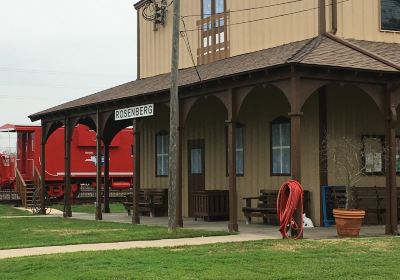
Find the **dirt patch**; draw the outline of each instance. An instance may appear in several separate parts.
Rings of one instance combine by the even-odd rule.
[[[48,233],[53,234],[61,236],[73,236],[87,234],[101,233],[112,232],[116,232],[127,231],[127,229],[30,229],[32,230],[28,230],[32,233],[41,233],[39,234]]]
[[[318,245],[312,242],[306,242],[298,241],[292,240],[294,241],[283,242],[279,242],[274,244],[269,248],[267,249],[272,249],[273,251],[288,252],[293,252],[300,251],[306,249],[313,249],[318,248]]]

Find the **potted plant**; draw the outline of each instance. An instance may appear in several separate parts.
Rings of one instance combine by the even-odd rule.
[[[333,209],[333,215],[335,219],[337,232],[339,237],[358,237],[363,219],[365,215],[365,211],[360,209],[355,209],[354,187],[361,178],[366,169],[365,150],[362,142],[360,139],[347,137],[342,137],[342,138],[328,141],[330,142],[325,141],[325,147],[324,151],[329,165],[332,165],[332,169],[335,171],[336,179],[344,184],[346,189],[346,201],[345,208],[341,209]]]

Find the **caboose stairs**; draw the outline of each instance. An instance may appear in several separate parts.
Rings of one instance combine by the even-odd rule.
[[[33,197],[35,190],[35,186],[33,181],[31,180],[24,180],[19,170],[17,168],[16,171],[16,186],[17,192],[21,200],[22,207],[29,208],[33,207]]]

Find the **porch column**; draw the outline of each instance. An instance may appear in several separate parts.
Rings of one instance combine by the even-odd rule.
[[[101,117],[99,111],[97,111],[96,121],[97,125],[96,142],[96,168],[97,166],[96,175],[96,202],[95,219],[98,220],[102,220],[101,196],[102,190],[102,168],[101,164],[102,154],[102,128]]]
[[[179,227],[183,227],[182,203],[182,191],[183,187],[182,180],[182,157],[183,131],[183,127],[181,124],[178,128],[177,143],[177,152],[178,162],[177,166],[178,170],[177,183],[177,207],[176,212],[177,226]]]
[[[109,190],[110,186],[109,173],[109,155],[110,143],[104,143],[104,205],[103,212],[106,213],[110,213],[109,200]]]
[[[229,88],[228,93],[227,103],[228,117],[228,158],[229,182],[229,224],[228,226],[229,232],[238,232],[237,211],[237,199],[236,176],[237,172],[236,171],[236,123],[237,113],[235,101],[233,94],[234,94],[233,90]]]
[[[72,138],[71,136],[72,128],[70,128],[70,122],[68,118],[66,118],[65,123],[64,129],[65,151],[65,167],[64,190],[64,209],[63,216],[66,217],[72,217],[71,202],[71,142]]]
[[[132,220],[132,224],[140,224],[139,202],[140,182],[140,120],[136,119],[133,119],[133,130],[132,128],[133,136],[133,203]]]
[[[293,112],[289,114],[291,121],[291,179],[301,182],[301,150],[300,152],[301,144],[300,142],[301,138],[301,119],[302,113],[298,112]],[[299,202],[298,206],[294,214],[294,219],[297,224],[301,224],[302,218],[302,214],[303,206],[301,202]],[[292,232],[292,236],[297,235],[297,232]]]
[[[46,187],[45,180],[46,176],[45,169],[45,155],[46,140],[47,138],[45,126],[46,125],[42,124],[41,131],[42,138],[41,139],[41,181],[40,202],[40,214],[45,215],[46,213],[46,204],[45,200],[46,194]]]
[[[396,120],[396,109],[392,101],[391,94],[392,93],[388,92],[387,113],[385,124],[385,140],[387,155],[387,162],[388,166],[386,174],[386,223],[385,232],[386,234],[395,235],[398,233],[397,196],[396,175],[396,134],[395,130]]]
[[[238,232],[237,213],[237,201],[236,178],[236,136],[235,138],[236,132],[236,122],[230,121],[228,125],[228,158],[229,180],[229,227],[228,225],[229,232]]]

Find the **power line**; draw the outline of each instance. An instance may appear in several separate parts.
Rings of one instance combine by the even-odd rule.
[[[288,4],[300,2],[304,1],[302,0],[292,0],[290,1],[273,4],[249,8],[234,10],[230,10],[229,13],[234,13],[238,12],[254,10],[259,9],[265,8],[278,6]],[[210,16],[214,14],[210,14],[206,13],[207,14],[197,15],[188,15],[182,16],[183,18],[190,17]]]
[[[233,26],[243,24],[261,21],[271,19],[277,18],[285,16],[297,14],[310,11],[319,9],[320,8],[319,4],[317,7],[310,8],[297,11],[289,13],[282,14],[274,16],[262,18],[251,20],[240,22],[234,23],[230,23],[229,26]],[[190,32],[197,31],[201,30],[201,26],[198,27],[194,29],[190,29],[186,30],[186,32]],[[351,0],[345,0],[344,1],[340,1],[336,4],[346,3],[344,2],[348,2]],[[330,4],[324,5],[327,7],[334,5],[332,3]]]
[[[186,29],[186,25],[183,17],[181,17],[182,23],[183,23],[184,31],[184,32],[181,31],[180,33],[185,43],[185,44],[190,56],[194,67],[200,82],[202,82],[202,79],[198,70],[196,63],[195,63],[193,54],[191,48]],[[185,35],[182,34],[185,33]]]

